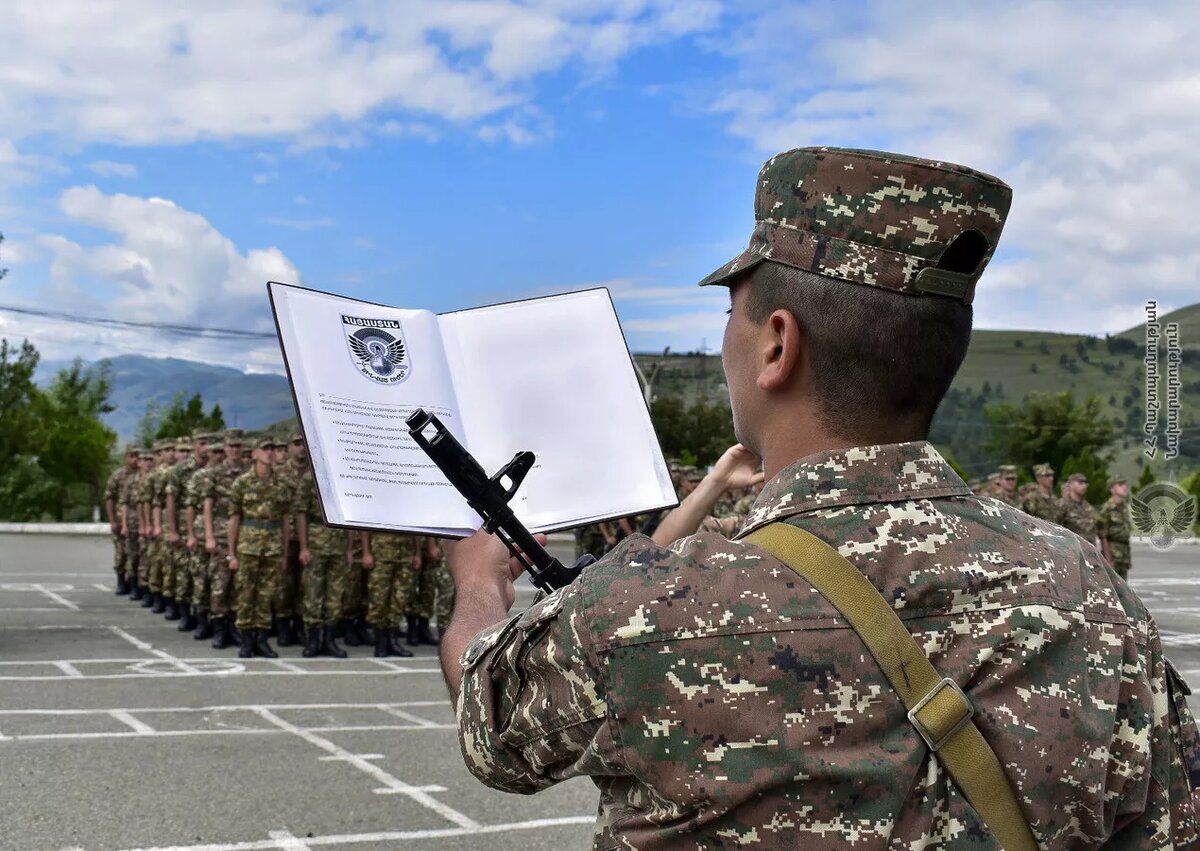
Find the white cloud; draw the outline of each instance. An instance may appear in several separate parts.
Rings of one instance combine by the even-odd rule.
[[[832,31],[831,6],[793,5],[750,20],[718,46],[737,62],[740,71],[712,101],[712,111],[728,117],[730,130],[765,152],[812,144],[878,147],[961,162],[997,174],[1014,186],[1014,204],[997,263],[983,278],[976,303],[977,325],[1096,331],[1120,329],[1137,320],[1135,307],[1151,296],[1172,307],[1194,301],[1200,246],[1196,239],[1195,203],[1200,187],[1200,63],[1195,59],[1200,20],[1195,4],[1178,0],[1148,5],[1018,2],[984,5],[877,1],[852,20],[852,30]]]
[[[247,4],[224,0],[201,4],[164,4],[149,0],[100,5],[82,0],[45,0],[5,9],[5,49],[0,54],[0,125],[15,139],[42,133],[57,134],[78,143],[105,141],[136,145],[218,139],[279,138],[302,141],[308,133],[334,140],[355,137],[352,129],[372,117],[381,123],[400,114],[459,123],[476,121],[531,102],[530,80],[573,64],[599,69],[638,48],[712,27],[718,17],[715,3],[704,0],[535,0],[526,3],[515,0],[410,0],[402,4],[354,2],[316,7],[275,0]],[[393,132],[429,133],[419,120],[389,125]]]
[[[103,176],[110,176],[130,178],[137,175],[137,167],[133,164],[117,162],[108,160],[100,160],[92,162],[88,165],[88,169],[94,173]]]
[[[268,279],[300,283],[300,271],[278,247],[264,247],[242,251],[204,217],[165,199],[105,193],[93,186],[74,186],[61,194],[59,207],[68,220],[106,233],[110,240],[86,246],[58,234],[38,237],[38,247],[51,257],[49,280],[39,302],[75,314],[139,321],[180,323],[208,327],[230,327],[265,332],[273,330],[265,289]],[[89,357],[129,351],[165,353],[240,366],[278,364],[277,345],[269,338],[260,343],[227,343],[136,331],[70,326],[48,320],[31,325],[53,327],[47,356],[58,357],[58,350],[88,341]]]

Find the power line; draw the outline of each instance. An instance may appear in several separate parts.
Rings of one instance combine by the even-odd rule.
[[[96,327],[168,331],[181,335],[213,339],[227,339],[231,340],[246,339],[276,339],[276,334],[272,332],[260,332],[251,330],[190,325],[177,323],[153,322],[84,316],[62,312],[22,306],[0,305],[0,311]]]

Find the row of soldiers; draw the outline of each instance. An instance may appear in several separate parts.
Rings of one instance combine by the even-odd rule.
[[[303,643],[302,656],[347,657],[338,639],[352,646],[374,643],[376,656],[412,656],[406,646],[440,643],[432,620],[444,631],[452,612],[454,591],[445,563],[446,542],[431,538],[336,529],[325,525],[303,437],[296,433],[287,443],[264,437],[249,445],[242,429],[229,429],[221,433],[194,432],[191,438],[158,441],[152,450],[131,447],[105,487],[105,504],[113,539],[117,592],[178,623],[178,629],[221,650],[238,644],[240,657],[278,657],[268,639],[275,636],[281,648]]]
[[[1056,494],[1054,468],[1049,464],[1041,463],[1033,466],[1034,481],[1018,489],[1018,468],[1012,465],[1003,465],[975,490],[977,494],[991,496],[1034,516],[1064,526],[1100,548],[1105,558],[1118,574],[1127,578],[1131,565],[1130,537],[1132,525],[1128,502],[1129,484],[1124,477],[1114,477],[1108,481],[1109,499],[1097,510],[1085,498],[1090,482],[1083,473],[1072,473]]]

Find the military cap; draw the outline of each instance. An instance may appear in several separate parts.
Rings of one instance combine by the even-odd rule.
[[[1115,476],[1117,477],[1110,478],[1106,486],[1110,489],[1115,485],[1127,483],[1127,479],[1122,476]]]
[[[209,439],[211,435],[207,429],[201,427],[197,427],[192,430],[192,439],[197,440],[205,440]]]
[[[263,437],[255,441],[253,445],[253,449],[272,449],[279,445],[275,439],[268,437]]]
[[[1016,466],[1012,465],[1000,465],[997,471],[1001,477],[1012,476],[1016,476],[1018,471]]]
[[[185,449],[190,449],[192,444],[192,439],[186,436],[177,437],[174,443],[174,447],[176,450]]]
[[[166,438],[159,438],[154,440],[152,446],[152,450],[157,451],[163,449],[167,442]]]
[[[208,444],[206,448],[208,452],[215,454],[224,454],[225,451],[224,446],[220,441],[215,441]]]
[[[1077,482],[1075,481],[1087,482],[1088,480],[1086,475],[1082,473],[1077,472],[1070,475],[1067,480],[1069,482]]]
[[[304,437],[302,433],[298,431],[291,433],[288,442],[300,442],[304,441]]]
[[[912,294],[932,293],[972,302],[976,283],[995,250],[1011,201],[1011,188],[997,178],[961,165],[877,151],[808,146],[784,152],[769,159],[760,170],[755,201],[755,227],[747,250],[701,281],[700,285],[727,284],[735,276],[767,260],[836,279]]]
[[[140,447],[135,444],[127,444],[124,450],[124,454],[127,456],[132,455],[136,455],[140,453]]]
[[[993,483],[999,480],[1000,476],[1000,473],[994,472],[987,475],[987,483]]]
[[[223,436],[224,443],[227,445],[243,445],[245,442],[245,435],[244,430],[237,428],[229,428],[224,431]]]
[[[1039,463],[1033,467],[1034,476],[1054,475],[1054,469],[1049,463]]]
[[[150,449],[142,449],[138,450],[138,454],[141,459],[154,459],[154,451]]]

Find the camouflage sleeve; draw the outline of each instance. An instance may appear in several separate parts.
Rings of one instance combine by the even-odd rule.
[[[1108,514],[1107,510],[1101,510],[1094,513],[1095,525],[1096,523],[1097,536],[1102,539],[1107,537],[1108,529]]]
[[[605,755],[614,753],[606,719],[607,703],[598,665],[591,653],[587,622],[581,600],[581,580],[534,604],[526,611],[478,635],[463,655],[464,676],[458,704],[459,739],[468,769],[482,782],[499,790],[530,794],[576,775],[611,773]]]
[[[115,473],[109,477],[106,483],[103,497],[105,501],[112,500],[116,501],[118,498],[118,477]]]
[[[228,498],[230,516],[241,515],[243,511],[245,496],[245,492],[247,481],[244,477],[240,476],[233,481],[230,487]]]
[[[741,515],[732,514],[720,517],[708,516],[702,522],[699,531],[714,532],[728,538],[732,538],[741,527],[745,518]]]

